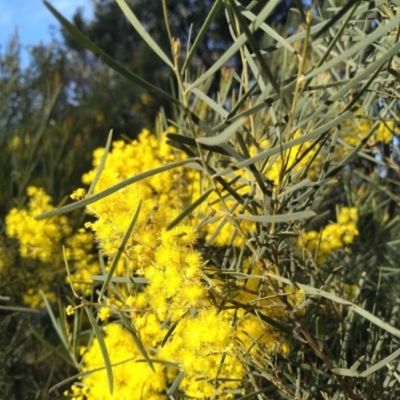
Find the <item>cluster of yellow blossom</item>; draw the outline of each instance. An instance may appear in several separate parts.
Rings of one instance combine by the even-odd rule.
[[[201,279],[201,269],[202,261],[200,253],[193,249],[196,239],[193,227],[187,224],[180,224],[167,232],[166,225],[176,216],[173,212],[166,215],[162,207],[148,219],[153,200],[143,200],[143,216],[139,217],[133,234],[128,243],[125,255],[135,273],[146,277],[151,283],[142,287],[133,287],[131,295],[125,300],[133,316],[133,325],[145,347],[153,350],[152,358],[161,361],[175,362],[187,374],[180,387],[188,395],[203,393],[202,398],[211,397],[229,387],[236,388],[242,376],[234,376],[234,383],[219,385],[218,390],[207,380],[212,379],[232,378],[232,369],[243,371],[239,359],[229,355],[222,369],[216,376],[216,368],[210,369],[211,365],[218,365],[228,346],[234,339],[234,329],[228,321],[233,318],[230,313],[219,313],[211,304],[207,295],[207,289]],[[123,367],[129,369],[131,385],[124,385],[124,379],[117,374],[120,369],[115,369],[116,382],[121,382],[121,388],[117,383],[114,395],[137,398],[162,398],[160,392],[158,397],[154,387],[149,381],[161,382],[158,386],[159,391],[166,391],[168,383],[172,384],[171,378],[177,376],[177,371],[168,371],[161,363],[157,365],[157,379],[147,365],[134,363]],[[83,379],[85,389],[79,390],[77,386],[73,387],[74,398],[78,399],[80,394],[85,394],[90,398],[112,398],[103,393],[103,397],[97,397],[98,387],[87,389],[93,378],[93,374],[89,380]],[[95,362],[100,356],[99,351],[91,348],[84,358],[86,368],[95,368]],[[112,314],[112,307],[102,307],[98,315],[101,320],[107,320]],[[174,324],[178,325],[164,346],[160,346],[167,332],[162,326],[170,327]],[[137,349],[131,352],[134,361],[142,360],[142,356]],[[100,214],[95,228],[102,232],[102,219]],[[119,352],[110,345],[110,353]],[[98,244],[103,247],[103,237]],[[138,387],[142,388],[140,392],[136,391]],[[206,362],[208,367],[203,369]]]
[[[163,210],[156,213],[164,212],[168,214],[174,209],[182,208],[190,201],[195,200],[210,187],[200,181],[198,172],[185,170],[182,166],[172,170],[152,176],[135,184],[134,191],[129,186],[88,207],[88,211],[95,216],[102,216],[98,221],[86,224],[96,232],[96,238],[101,244],[101,248],[105,255],[110,255],[114,254],[127,228],[140,199],[153,199],[149,209],[141,211],[143,216],[152,214],[152,210],[159,204],[163,204]],[[112,149],[109,154],[94,193],[98,193],[123,180],[168,163],[182,159],[183,155],[166,144],[165,135],[160,141],[147,130],[143,130],[139,135],[137,140],[127,143],[123,141],[113,142]],[[212,243],[217,246],[227,246],[235,228],[228,219],[217,215],[213,223],[205,224],[202,230],[206,240],[210,239],[217,226],[222,223],[223,227]],[[214,192],[209,198],[196,212],[196,219],[191,221],[195,225],[214,210],[218,211],[225,211],[217,196]],[[93,180],[105,150],[101,148],[94,152],[93,169],[83,176],[83,183],[89,185]],[[72,199],[80,199],[86,196],[85,189],[77,189],[72,195]],[[240,224],[246,232],[250,231],[254,224],[244,221]],[[234,244],[239,247],[245,239],[242,235],[238,234]],[[225,205],[232,207],[234,201],[228,200]],[[113,222],[109,224],[102,224],[105,219]],[[98,231],[98,225],[102,225],[101,232]],[[110,207],[111,203],[116,208]],[[214,206],[208,205],[214,202]],[[171,127],[169,131],[174,132]]]
[[[292,184],[297,182],[301,173],[314,154],[315,150],[310,150],[311,142],[306,142],[300,145],[296,145],[288,149],[281,152],[275,156],[269,159],[263,170],[267,178],[274,182],[275,185],[284,185],[283,179],[287,179]],[[268,140],[264,140],[259,148],[259,152],[265,151],[266,149],[270,148],[270,143]],[[308,171],[308,177],[311,179],[316,177],[315,168]],[[293,140],[299,138],[303,135],[303,131],[296,131],[293,136]],[[282,174],[283,167],[287,172],[286,174]]]
[[[41,283],[40,287],[46,294],[49,300],[54,300],[55,296],[51,289],[51,284],[55,276],[60,273],[60,256],[62,253],[61,240],[72,233],[66,217],[54,218],[50,220],[38,221],[34,220],[35,215],[51,210],[51,198],[42,189],[31,186],[27,190],[29,200],[27,209],[22,209],[12,208],[6,218],[6,233],[9,238],[17,239],[19,243],[19,253],[23,259],[31,259],[37,261],[34,279],[25,276],[26,291],[23,295],[24,302],[33,307],[40,305],[42,301],[38,291],[37,282]],[[52,269],[47,267],[52,264]]]
[[[57,258],[59,257],[60,245],[62,239],[71,234],[71,227],[69,226],[67,218],[63,216],[49,220],[44,220],[38,221],[34,219],[34,216],[54,209],[51,205],[51,199],[42,189],[31,186],[27,188],[27,193],[30,198],[27,209],[21,209],[13,208],[6,217],[6,232],[9,237],[18,239],[20,246],[20,253],[22,257],[29,257],[45,262],[54,261],[55,254],[58,254]]]
[[[92,291],[92,281],[91,276],[96,274],[100,271],[100,267],[96,257],[93,253],[93,233],[83,228],[80,228],[72,235],[66,238],[65,243],[65,254],[70,270],[73,274],[70,282],[73,286],[75,291],[84,295],[89,295]],[[63,265],[65,270],[64,262],[63,260]]]
[[[376,142],[389,143],[392,141],[394,133],[395,133],[395,124],[397,124],[393,121],[390,121],[386,122],[381,122],[379,125],[378,130],[375,134],[375,140]]]
[[[214,192],[207,198],[208,202],[203,203],[193,214],[192,222],[195,226],[201,221],[212,214],[215,214],[212,219],[203,224],[199,232],[204,238],[208,245],[223,247],[230,245],[240,248],[247,239],[245,235],[249,235],[254,229],[254,224],[248,221],[236,221],[242,230],[241,233],[229,217],[227,211],[236,213],[241,211],[241,205],[235,200],[224,198],[224,205],[217,194]],[[195,181],[191,183],[192,193],[192,197],[197,198],[206,190],[209,188],[206,182],[201,185],[199,181]],[[240,195],[248,192],[249,186],[237,190]],[[218,183],[217,187],[222,197],[226,197],[226,193],[222,191],[222,189]],[[235,232],[233,243],[230,242]]]
[[[368,134],[373,127],[375,120],[365,115],[364,114],[361,108],[355,112],[357,118],[350,120],[346,120],[343,125],[342,139],[348,144],[353,147],[358,146],[363,138]],[[398,133],[398,129],[396,129],[396,121],[384,119],[380,122],[376,131],[372,135],[369,141],[369,145],[373,146],[378,143],[382,143],[386,144],[391,143],[395,133]],[[336,150],[335,156],[339,159],[343,153],[343,151],[347,153],[351,151],[351,148],[340,147],[340,152]]]
[[[97,218],[85,226],[95,231],[95,238],[102,252],[112,260],[140,203],[140,212],[116,270],[115,275],[143,277],[149,280],[147,284],[114,285],[118,292],[117,297],[126,304],[110,304],[99,309],[98,316],[103,321],[121,312],[130,317],[133,329],[153,361],[155,373],[145,361],[128,331],[115,322],[105,327],[105,341],[112,364],[121,363],[113,368],[114,382],[114,394],[109,394],[105,370],[95,370],[104,365],[98,341],[94,340],[83,357],[84,372],[95,371],[82,377],[80,383],[72,386],[68,394],[75,400],[123,398],[136,399],[162,399],[181,371],[184,375],[177,389],[189,397],[203,399],[231,399],[234,392],[242,389],[247,363],[252,357],[261,360],[271,353],[285,353],[289,347],[283,338],[278,336],[274,329],[260,318],[261,314],[285,319],[289,317],[279,298],[259,300],[260,278],[250,280],[245,286],[218,300],[210,294],[211,286],[223,287],[217,279],[206,278],[202,269],[204,262],[196,245],[198,236],[193,222],[183,221],[171,229],[166,229],[179,213],[175,205],[181,206],[187,193],[183,188],[191,185],[183,171],[174,170],[145,180],[134,185],[130,185],[112,195],[90,205],[89,212]],[[156,144],[155,139],[145,132],[133,143],[117,142],[110,154],[94,192],[105,189],[121,180],[175,158],[171,150],[164,149],[163,144]],[[286,293],[295,307],[303,297],[297,293]],[[243,307],[220,307],[222,302],[228,303],[232,300],[243,302]],[[94,170],[83,178],[89,184],[94,175]],[[245,305],[253,303],[260,312],[252,313],[252,308]],[[97,164],[102,152],[97,150],[95,158]],[[271,290],[265,289],[266,297],[271,297]],[[141,158],[135,158],[133,154],[140,154]],[[254,273],[261,274],[255,267]],[[84,196],[83,192],[75,197]]]
[[[339,212],[336,223],[331,223],[324,227],[321,232],[313,231],[303,232],[299,238],[299,246],[303,249],[303,242],[309,252],[314,253],[318,248],[318,252],[316,255],[318,262],[320,263],[333,252],[340,249],[345,249],[353,242],[355,237],[360,233],[357,228],[358,212],[357,208],[351,207],[343,207]]]
[[[341,146],[337,146],[333,156],[337,160],[343,160],[343,154],[347,154],[351,152],[353,147],[360,145],[362,139],[370,132],[378,118],[381,120],[377,129],[372,135],[369,142],[369,145],[373,146],[378,143],[383,143],[387,144],[392,142],[394,134],[398,134],[399,130],[395,121],[394,118],[387,114],[380,112],[380,117],[376,116],[372,116],[371,110],[365,110],[361,105],[356,103],[354,113],[354,118],[349,118],[341,123],[341,127],[340,138],[351,147]],[[315,77],[314,84],[319,85],[329,84],[331,80],[331,75],[327,73],[323,73]],[[344,105],[338,105],[336,112],[343,110]]]
[[[98,271],[98,266],[90,255],[90,251],[93,246],[93,234],[81,229],[74,234],[66,216],[61,216],[43,220],[36,220],[34,217],[40,214],[55,209],[51,204],[51,198],[40,188],[30,186],[27,190],[29,201],[26,209],[12,208],[6,217],[6,233],[9,238],[17,239],[19,244],[19,253],[23,259],[35,260],[34,279],[24,278],[28,288],[23,295],[25,303],[34,308],[43,303],[38,291],[38,282],[40,282],[40,287],[46,294],[49,300],[55,300],[56,298],[52,284],[55,277],[65,273],[65,266],[63,258],[62,247],[65,243],[67,256],[73,264],[78,263],[80,274],[76,289],[86,289],[90,282],[89,276]]]
[[[105,341],[110,359],[113,369],[113,396],[109,392],[109,386],[106,371],[104,368],[104,360],[97,340],[94,340],[90,347],[84,355],[85,365],[83,372],[89,372],[94,369],[98,371],[85,375],[82,381],[82,385],[73,385],[69,391],[64,394],[78,400],[90,399],[92,400],[121,399],[128,399],[132,400],[139,399],[160,400],[166,398],[162,393],[166,387],[166,376],[165,372],[166,367],[161,363],[153,363],[155,371],[154,372],[146,362],[137,362],[143,359],[139,352],[130,332],[122,327],[118,324],[110,324],[104,328],[105,334]]]
[[[113,142],[112,149],[108,155],[105,165],[100,178],[96,186],[95,192],[99,192],[113,185],[142,172],[148,171],[165,164],[173,162],[177,160],[178,155],[171,147],[167,145],[165,140],[159,140],[147,130],[143,130],[140,134],[137,140],[127,143],[121,140]],[[187,191],[183,177],[183,168],[177,168],[172,171],[154,175],[136,184],[136,191],[141,193],[144,198],[153,198],[161,204],[167,203],[181,207],[182,201],[186,201]],[[104,152],[104,148],[98,148],[93,155],[93,163],[94,169],[84,175],[82,179],[85,184],[91,184],[99,166]],[[98,208],[102,202],[98,202],[93,206]],[[107,197],[107,202],[111,201],[112,197]],[[96,208],[90,210],[96,213]],[[178,156],[182,159],[182,154]]]
[[[287,345],[273,331],[267,324],[263,325],[257,317],[242,310],[235,313],[231,310],[218,312],[217,308],[210,305],[202,308],[198,307],[185,310],[179,310],[180,316],[175,322],[176,326],[163,346],[162,343],[170,327],[165,325],[150,308],[140,313],[135,307],[133,325],[144,346],[152,359],[155,371],[145,362],[130,333],[118,324],[113,323],[105,327],[105,341],[112,365],[124,361],[113,368],[114,394],[109,394],[106,370],[97,368],[105,366],[97,340],[95,340],[84,355],[84,368],[82,372],[94,372],[81,378],[82,382],[72,386],[68,393],[74,400],[87,399],[107,399],[118,398],[141,399],[164,399],[166,390],[173,384],[180,370],[185,374],[179,385],[179,390],[191,398],[204,399],[231,399],[233,391],[242,389],[246,363],[254,356],[260,360],[273,352],[287,352]]]

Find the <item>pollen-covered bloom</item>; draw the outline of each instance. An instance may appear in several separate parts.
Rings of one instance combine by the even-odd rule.
[[[75,312],[75,310],[73,306],[69,305],[66,308],[66,314],[69,316],[74,314]]]
[[[375,139],[377,142],[390,143],[392,140],[395,133],[395,124],[397,124],[393,121],[384,121],[386,122],[381,122],[379,125],[378,130],[375,135]]]
[[[24,278],[27,288],[23,295],[24,302],[32,307],[36,307],[42,305],[43,300],[39,293],[39,288],[44,292],[49,301],[56,301],[55,285],[62,282],[56,279],[65,276],[65,263],[63,257],[63,246],[65,246],[67,258],[72,261],[70,267],[75,271],[75,261],[79,259],[79,265],[90,275],[98,271],[98,266],[91,254],[91,250],[93,246],[93,235],[88,232],[74,232],[67,217],[63,215],[41,220],[34,219],[37,215],[53,210],[50,197],[43,189],[33,186],[27,188],[28,202],[25,207],[11,209],[6,218],[6,233],[9,238],[17,239],[19,246],[19,253],[24,263],[36,266],[33,275],[25,275]],[[81,289],[77,285],[76,289]]]
[[[43,262],[52,262],[56,259],[60,259],[61,240],[73,232],[65,216],[56,217],[51,219],[37,220],[33,217],[40,214],[53,209],[51,205],[51,198],[40,188],[30,186],[27,191],[29,198],[28,208],[24,209],[13,208],[6,217],[6,232],[9,237],[18,239],[20,247],[20,253],[22,257],[28,257],[37,259]]]
[[[110,307],[101,307],[100,311],[98,312],[98,316],[102,322],[103,321],[108,320],[111,316],[112,315],[112,311],[111,311]]]
[[[86,195],[86,190],[82,188],[78,188],[80,189],[77,189],[70,195],[71,199],[75,200],[79,200],[84,198]]]
[[[191,175],[179,168],[125,187],[109,196],[90,205],[89,211],[95,218],[85,226],[93,231],[99,248],[108,259],[107,270],[118,251],[122,253],[113,275],[123,277],[127,284],[113,284],[113,292],[105,295],[115,295],[120,312],[125,314],[124,325],[128,320],[132,325],[129,330],[115,323],[105,326],[105,342],[112,364],[120,363],[113,369],[115,398],[144,399],[162,399],[181,372],[186,373],[177,389],[187,397],[203,399],[232,399],[232,391],[239,390],[247,370],[246,364],[251,358],[261,360],[260,354],[285,353],[289,347],[273,328],[251,313],[230,308],[218,307],[220,301],[210,295],[210,285],[219,286],[218,282],[205,275],[203,268],[206,263],[198,248],[197,221],[186,219],[170,227],[180,214],[190,187],[195,198],[200,195],[200,186],[187,180]],[[142,132],[138,141],[127,143],[120,141],[114,143],[95,190],[101,191],[130,177],[176,159],[175,153],[146,132]],[[111,399],[107,386],[106,372],[102,370],[82,377],[80,383],[71,388],[72,397],[77,400],[84,396],[89,399]],[[104,366],[99,344],[94,340],[83,357],[86,372]],[[266,308],[258,311],[273,317],[287,318],[279,300],[258,302]],[[246,303],[257,301],[256,289],[248,286],[247,291],[233,291],[224,301],[234,299]],[[140,209],[131,234],[122,250],[120,245],[140,204]],[[101,308],[98,315],[103,322],[111,317],[113,304]],[[84,176],[84,182],[90,184],[94,176],[95,169]],[[94,166],[98,166],[102,151],[95,152]],[[145,360],[143,349],[153,362],[153,369]],[[134,339],[140,340],[142,347],[138,348]],[[295,307],[296,300],[294,294],[291,299]],[[236,208],[229,199],[229,207]],[[213,207],[219,208],[221,204],[215,203]],[[247,230],[245,223],[239,227]],[[224,245],[229,243],[226,235]]]
[[[349,246],[359,234],[357,227],[358,216],[358,212],[357,208],[351,207],[344,207],[340,209],[337,218],[337,222],[329,224],[323,228],[321,232],[312,231],[304,232],[301,235],[298,242],[300,249],[304,243],[308,251],[312,253],[318,249],[317,260],[322,262],[335,251],[341,249],[346,250]]]

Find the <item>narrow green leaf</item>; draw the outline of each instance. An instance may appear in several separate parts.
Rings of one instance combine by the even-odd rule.
[[[238,129],[244,124],[245,120],[244,118],[238,120],[232,124],[227,127],[222,133],[216,136],[210,137],[201,137],[196,139],[197,143],[204,144],[210,146],[214,146],[222,144],[227,142],[232,135],[237,132]]]
[[[72,383],[85,376],[88,375],[92,374],[94,372],[99,371],[104,369],[104,367],[100,367],[86,372],[82,372],[69,377],[59,382],[53,386],[49,389],[48,393],[52,393],[54,391],[63,387],[67,384],[68,384]]]
[[[83,321],[82,320],[83,311],[81,308],[80,310],[74,313],[73,318],[72,327],[73,325],[72,338],[72,343],[71,354],[74,360],[74,362],[79,363],[77,367],[78,370],[81,366],[81,362],[78,361],[76,357],[79,353],[79,349],[81,336],[80,332],[81,332],[83,328],[82,325]]]
[[[68,280],[69,283],[72,291],[75,297],[78,298],[80,298],[79,297],[75,291],[75,289],[74,289],[71,275],[66,253],[65,247],[63,244],[63,253],[64,263],[66,268]]]
[[[58,358],[62,359],[65,363],[77,368],[77,365],[69,358],[65,356],[65,355],[59,348],[55,347],[43,337],[33,325],[29,324],[29,329],[40,342],[53,353],[56,354]]]
[[[214,128],[218,131],[225,128],[228,124],[228,123],[232,123],[238,119],[245,117],[247,117],[256,113],[256,112],[269,107],[271,106],[273,102],[279,99],[279,94],[274,94],[271,98],[265,99],[260,100],[260,102],[257,102],[254,106],[250,108],[246,108],[240,113],[234,116],[233,116],[226,121]],[[282,95],[282,90],[281,93]]]
[[[357,371],[361,364],[362,365],[365,361],[365,357],[364,355],[360,357],[353,363],[353,364],[350,369]]]
[[[334,176],[338,172],[346,165],[348,165],[359,153],[366,144],[372,135],[375,131],[379,124],[378,120],[372,127],[368,133],[352,151],[337,165],[330,170],[326,175],[326,177],[330,177]]]
[[[358,375],[362,378],[368,377],[370,375],[380,369],[384,367],[387,367],[387,365],[396,359],[400,356],[400,348],[399,348],[390,355],[380,361],[374,365],[370,367]]]
[[[311,371],[316,372],[316,374],[321,376],[327,379],[330,379],[331,377],[330,373],[325,372],[327,371],[322,371],[322,370],[315,367],[315,365],[303,363],[299,363],[299,367],[303,370],[307,371]]]
[[[288,187],[287,189],[280,193],[278,198],[282,198],[286,196],[291,193],[295,192],[296,191],[312,185],[313,187],[315,184],[315,182],[312,182],[309,178],[305,178],[296,184]]]
[[[234,158],[238,161],[244,161],[244,156],[239,153],[228,143],[223,143],[216,146],[210,146],[202,143],[202,148],[205,150],[224,155],[230,156]],[[175,142],[181,143],[189,146],[197,148],[195,139],[186,136],[175,134],[167,134],[167,138]]]
[[[317,183],[311,188],[301,195],[296,199],[296,203],[301,204],[302,200],[306,200],[306,206],[312,201],[314,193],[327,182],[336,175],[357,156],[370,138],[377,127],[379,122],[377,121],[373,126],[370,131],[361,141],[339,164],[332,168],[324,175],[324,179]]]
[[[186,59],[182,68],[181,74],[183,75],[187,69],[193,57],[196,53],[197,49],[207,32],[209,27],[212,23],[216,16],[222,3],[222,0],[216,0],[213,5],[207,17],[199,31],[195,40],[193,44],[190,48],[190,50],[186,57]]]
[[[55,317],[50,304],[49,303],[45,295],[41,289],[39,292],[45,304],[45,306],[49,314],[52,324],[58,335],[65,348],[65,349],[69,350],[68,342],[68,338],[64,335],[64,331],[62,330],[60,326],[60,322]]]
[[[264,22],[260,25],[260,29],[264,31],[268,35],[274,39],[283,47],[287,49],[290,53],[295,54],[297,54],[297,52],[286,39],[279,35],[279,33]],[[235,1],[236,4],[240,10],[243,16],[250,20],[252,23],[257,17],[252,12],[248,10],[244,7],[237,1]]]
[[[231,222],[230,221],[229,216],[226,216],[222,217],[216,217],[218,218],[222,218],[222,220],[219,224],[216,229],[214,229],[212,234],[208,240],[206,244],[211,245],[218,236],[220,232],[226,224]],[[237,207],[238,207],[240,203],[236,202],[237,203],[233,204],[229,210],[229,212],[232,216]],[[205,223],[213,223],[216,221],[212,220],[209,220]],[[235,235],[238,233],[233,233]],[[235,232],[236,232],[236,228],[235,227]]]
[[[253,164],[249,166],[249,169],[251,173],[254,177],[256,181],[258,186],[265,195],[268,191],[266,184],[266,181],[264,175],[256,168],[254,164]],[[242,135],[238,132],[236,132],[236,139],[239,146],[245,156],[246,159],[250,158],[251,156]],[[249,185],[253,186],[253,183]]]
[[[191,158],[196,157],[196,153],[190,149],[185,145],[179,142],[168,139],[166,140],[166,144],[175,148],[181,151]]]
[[[118,63],[102,50],[98,47],[89,39],[72,24],[61,15],[51,4],[44,0],[45,5],[67,31],[79,41],[79,42],[103,61],[110,67],[132,82],[142,87],[157,96],[175,104],[181,105],[178,99],[172,96],[146,81],[137,75],[126,69]]]
[[[175,393],[179,385],[184,378],[185,376],[185,372],[183,371],[181,371],[176,378],[173,383],[167,391],[167,396],[173,396]]]
[[[393,335],[398,338],[400,338],[400,330],[387,323],[364,309],[354,304],[349,301],[339,297],[334,294],[296,282],[292,282],[291,280],[284,278],[280,276],[269,273],[266,273],[272,278],[287,285],[296,287],[304,290],[304,293],[309,295],[318,296],[325,298],[336,303],[347,307],[365,319],[370,321],[375,325]],[[265,279],[261,276],[258,276],[259,279]]]
[[[345,30],[354,14],[355,13],[357,4],[355,4],[352,10],[348,14],[346,19],[342,24],[335,36],[330,42],[327,49],[324,54],[319,60],[316,66],[316,67],[320,67],[326,59],[333,49]],[[325,29],[327,29],[326,28],[328,24],[326,24],[321,31]],[[305,86],[308,86],[308,81]]]
[[[318,345],[321,350],[324,348],[325,338],[326,326],[325,322],[319,315],[315,321],[316,328],[315,330],[316,334],[316,338],[318,342]]]
[[[237,41],[232,44],[230,48],[228,48],[222,56],[214,63],[212,67],[203,74],[196,80],[191,84],[187,85],[186,89],[189,93],[192,90],[197,87],[207,79],[212,76],[223,67],[223,65],[229,61],[240,48],[242,46],[246,43],[246,35],[242,34]]]
[[[254,216],[256,215],[236,214],[237,218],[241,220],[245,220],[254,222],[269,223],[277,223],[290,222],[297,221],[310,218],[316,215],[316,213],[312,211],[302,211],[297,213],[277,215],[260,215]]]
[[[248,42],[251,48],[254,53],[257,60],[261,67],[259,71],[252,70],[256,77],[257,76],[261,75],[261,72],[265,73],[265,74],[269,81],[272,85],[276,93],[280,93],[280,87],[278,83],[272,73],[269,67],[261,53],[259,45],[255,39],[253,34],[247,25],[246,21],[240,11],[238,6],[234,0],[229,0],[232,9],[236,17],[241,29],[245,33]],[[246,52],[246,46],[245,48],[245,54],[247,61],[250,66],[253,66],[250,53]],[[235,22],[231,21],[231,25]],[[260,87],[262,89],[266,86]],[[239,7],[243,9],[243,6]]]
[[[236,180],[231,181],[227,182],[221,177],[216,177],[216,181],[222,185],[223,189],[227,191],[238,203],[243,205],[244,204],[244,200],[242,196],[240,195],[236,189],[231,187],[231,183],[232,185]],[[210,172],[212,173],[216,172],[209,168]]]
[[[204,102],[212,109],[218,113],[221,117],[221,118],[226,119],[229,113],[224,108],[209,97],[207,96],[205,92],[196,88],[194,88],[193,90],[192,88],[192,93],[198,97],[198,98]]]
[[[231,183],[236,182],[237,176],[238,175],[232,174],[231,174],[226,175],[234,181],[226,182],[223,178],[219,177],[216,177],[217,182],[220,183],[224,190],[231,194],[231,195],[235,200],[241,204],[245,203],[244,202],[243,198],[236,190],[231,187]],[[194,164],[190,164],[190,168],[201,171],[205,171],[204,170],[203,166]],[[245,180],[240,177],[239,176],[239,180],[245,185],[251,185],[251,182],[249,180]],[[215,170],[213,168],[209,167],[208,168],[208,172],[212,174],[215,174]]]
[[[103,334],[92,312],[89,307],[84,307],[94,331],[96,337],[103,357],[107,374],[110,395],[113,393],[113,375],[111,363],[104,339]]]
[[[145,284],[149,284],[150,282],[147,278],[137,277],[112,277],[109,282],[118,283],[128,283]],[[97,281],[104,282],[107,278],[107,276],[101,275],[93,275],[89,278],[95,281]]]
[[[246,43],[247,39],[245,34],[242,34],[213,65],[212,67],[203,74],[194,82],[187,87],[187,91],[190,91],[194,88],[198,86],[207,79],[218,71],[219,71],[222,66],[231,59],[238,50]],[[270,0],[258,15],[256,19],[252,22],[250,28],[250,32],[253,33],[257,30],[267,17],[269,16],[276,6],[281,0]]]
[[[253,84],[250,87],[237,101],[229,113],[227,120],[231,121],[233,117],[237,115],[238,111],[242,108],[243,104],[247,101],[249,97],[253,95],[255,91],[255,88],[259,85],[257,80],[255,80]],[[272,84],[268,86],[272,88]]]
[[[111,129],[109,133],[105,148],[98,167],[94,178],[92,183],[87,193],[86,197],[90,197],[93,192],[98,181],[104,168],[106,161],[107,157],[109,153],[112,141],[113,130]]]
[[[331,161],[335,151],[336,145],[339,135],[340,130],[338,127],[332,137],[331,144],[325,161],[322,167],[322,171],[321,171],[319,180],[322,180],[328,172],[330,167]]]
[[[400,23],[400,15],[396,15],[393,19],[390,20],[386,23],[379,26],[368,35],[361,41],[350,48],[319,67],[313,70],[305,75],[304,79],[307,80],[317,75],[330,69],[338,64],[343,62],[349,59],[353,56],[361,51],[366,48],[374,42],[378,40],[382,37],[387,35],[391,31]]]
[[[391,246],[396,246],[400,245],[400,239],[396,239],[398,240],[394,240],[386,242],[386,245]]]
[[[152,363],[156,364],[156,363],[177,369],[179,369],[179,364],[177,363],[167,361],[163,360],[155,359],[151,359]],[[144,360],[137,360],[136,363],[147,362]]]
[[[231,144],[227,143],[224,143],[220,145],[221,148],[225,150],[226,153],[234,159],[240,162],[241,160],[242,162],[245,158],[242,154],[237,151]],[[237,136],[238,136],[242,137],[240,133],[237,130],[236,135]]]
[[[263,397],[258,396],[260,394],[271,391],[271,388],[269,387],[265,387],[267,388],[260,389],[245,395],[238,398],[236,399],[239,400],[249,400],[261,398]],[[239,392],[238,394],[240,394]],[[264,397],[266,396],[262,396]]]
[[[340,368],[336,368],[331,371],[334,373],[343,376],[365,378],[382,368],[386,367],[393,361],[400,356],[400,349],[398,349],[390,355],[380,361],[367,369],[361,373],[360,373],[353,369]]]
[[[355,8],[360,1],[361,0],[348,0],[340,10],[331,18],[313,38],[314,40],[321,36],[322,34],[326,32],[338,22],[354,5]]]
[[[140,212],[142,202],[140,201],[138,206],[133,216],[129,226],[118,248],[118,250],[112,262],[99,294],[98,301],[100,302],[111,280],[113,274],[118,264],[120,258],[125,249],[126,244],[131,235],[131,234],[136,223]]]
[[[317,137],[322,134],[328,131],[333,127],[339,124],[353,115],[351,112],[347,112],[340,115],[333,120],[320,127],[316,129],[312,132],[308,134],[303,135],[293,140],[283,144],[267,150],[253,157],[236,164],[231,167],[219,172],[220,173],[215,174],[215,177],[224,175],[230,173],[234,171],[248,166],[262,160],[266,159],[275,154],[279,154],[283,151],[306,142]]]
[[[0,309],[6,310],[9,311],[23,312],[34,313],[40,313],[40,310],[30,308],[26,307],[10,306],[8,306],[0,305]]]
[[[174,323],[172,323],[164,337],[161,343],[161,347],[163,347],[165,345],[169,338],[172,334],[176,328],[178,324],[178,321]],[[187,312],[185,312],[182,316],[181,318],[183,319]]]
[[[344,86],[327,99],[326,103],[330,104],[335,101],[342,98],[354,88],[355,88],[363,81],[368,78],[381,68],[391,57],[396,55],[399,51],[400,47],[400,42],[395,43],[385,54],[380,56],[377,61],[368,66],[365,70],[356,76],[352,79]]]
[[[359,377],[359,373],[357,371],[345,368],[334,368],[333,370],[332,368],[332,373],[333,373],[337,375],[349,377]]]
[[[139,351],[142,355],[153,372],[155,372],[154,366],[152,361],[149,357],[146,350],[138,336],[132,324],[131,320],[129,320],[122,312],[118,312],[122,320],[124,325],[131,335]]]
[[[252,186],[252,182],[250,180],[243,178],[239,174],[230,173],[223,176],[225,176],[225,177],[235,181],[236,183],[236,180],[242,184],[244,186]],[[191,163],[186,166],[197,171],[203,172],[205,171],[202,165],[193,163]],[[221,170],[216,168],[214,170],[216,173],[223,170]]]
[[[371,12],[381,5],[382,5],[388,2],[385,0],[375,0],[373,3],[374,6],[371,10],[371,2],[364,3],[357,7],[356,11],[354,13],[354,17],[361,15],[367,12]],[[304,30],[301,32],[286,38],[286,41],[290,44],[295,43],[304,39],[306,35],[306,31]],[[310,32],[312,36],[316,34],[321,31],[321,29],[329,23],[329,20],[317,23],[317,24],[310,28]],[[282,46],[282,42],[278,42],[264,50],[263,53],[266,53],[280,49]],[[320,38],[319,40],[314,40],[315,46],[320,42]]]
[[[209,189],[209,190],[205,192],[195,201],[183,210],[167,227],[167,230],[169,230],[176,226],[178,224],[185,218],[190,215],[193,211],[195,209],[204,202],[207,198],[213,191],[213,189]]]
[[[127,179],[111,187],[88,198],[83,199],[79,201],[57,209],[35,216],[35,219],[39,220],[47,218],[58,215],[61,215],[79,208],[86,206],[104,198],[111,194],[116,192],[121,189],[127,186],[140,181],[147,178],[169,170],[189,163],[198,160],[198,158],[189,158],[191,159],[182,160],[156,168],[152,170],[144,172],[133,177]]]
[[[134,28],[147,44],[166,64],[172,68],[174,67],[171,61],[168,57],[153,39],[147,32],[132,11],[128,5],[125,0],[116,0],[117,3]]]
[[[258,88],[260,92],[266,89],[266,84],[263,78],[262,72],[264,69],[264,64],[260,64],[258,59],[255,59],[249,50],[247,46],[244,46],[244,56],[248,65],[254,77],[255,77],[254,82]],[[269,72],[265,74],[266,76],[266,82],[270,81],[270,85],[274,87],[274,89],[280,88],[275,79],[271,73],[270,69],[265,70]],[[275,87],[270,80],[272,77],[274,84],[278,85]],[[258,64],[255,62],[258,61]]]
[[[66,385],[67,383],[74,382],[80,379],[85,376],[93,374],[94,372],[101,371],[105,369],[105,367],[99,367],[83,372],[81,372],[65,379],[60,382],[59,382],[49,389],[49,393]],[[132,357],[131,357],[129,358],[124,360],[116,363],[111,364],[112,367],[116,366],[121,365],[127,362],[132,361],[136,358]]]

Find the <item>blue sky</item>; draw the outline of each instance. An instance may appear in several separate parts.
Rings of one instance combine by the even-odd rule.
[[[38,44],[41,42],[45,44],[51,42],[51,24],[54,32],[59,32],[59,23],[44,5],[42,0],[0,0],[0,40],[1,52],[3,53],[6,46],[17,28],[20,42],[24,46],[29,46]],[[79,7],[83,8],[85,18],[90,20],[93,8],[91,0],[48,0],[63,16],[70,20],[76,9]]]

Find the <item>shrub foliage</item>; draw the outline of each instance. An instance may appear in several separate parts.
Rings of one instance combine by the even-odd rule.
[[[161,1],[170,47],[166,52],[146,31],[125,0],[116,1],[132,27],[175,78],[169,93],[113,59],[58,13],[48,2],[44,3],[71,35],[129,82],[170,103],[170,116],[161,111],[152,131],[143,130],[136,139],[112,140],[111,132],[106,146],[93,151],[93,169],[84,174],[69,204],[55,208],[44,190],[29,185],[27,206],[11,208],[5,220],[7,238],[13,242],[23,263],[34,265],[42,290],[39,298],[34,284],[24,286],[22,300],[30,307],[45,305],[61,344],[50,348],[77,372],[53,386],[50,391],[75,399],[176,399],[181,398],[212,399],[389,399],[399,397],[398,360],[398,203],[398,107],[397,92],[400,13],[395,3],[349,1],[344,5],[321,2],[306,10],[299,4],[288,12],[292,32],[267,24],[280,2],[272,0],[263,6],[230,0],[216,0],[185,45],[171,33],[167,3]],[[205,34],[223,13],[233,42],[207,69],[199,69],[194,61]],[[49,263],[65,267],[53,271],[64,280],[55,283],[48,269]],[[5,250],[1,269],[10,269],[12,253]],[[64,307],[56,314],[50,303],[61,297]],[[64,285],[71,287],[68,300],[59,293]]]

